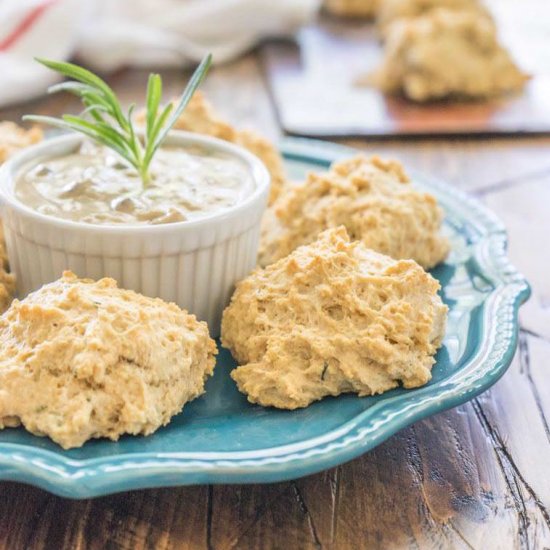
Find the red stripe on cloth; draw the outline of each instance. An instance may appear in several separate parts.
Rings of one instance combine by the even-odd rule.
[[[59,0],[48,0],[29,11],[15,28],[9,33],[7,37],[0,41],[0,51],[5,51],[15,44],[23,35],[27,33],[46,10]]]

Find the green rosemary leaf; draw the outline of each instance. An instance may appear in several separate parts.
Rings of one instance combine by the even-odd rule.
[[[154,154],[158,148],[153,146],[155,145],[157,136],[160,131],[164,126],[168,117],[172,111],[174,107],[173,103],[168,103],[165,107],[160,115],[154,124],[151,134],[147,136],[147,143],[146,150],[144,158],[144,162],[148,168]]]
[[[152,133],[150,139],[152,144],[155,142],[159,132],[164,126],[168,117],[172,111],[174,107],[174,103],[170,103],[166,105],[161,114],[156,121],[154,125]]]
[[[93,122],[74,115],[63,115],[63,119],[64,121],[77,126],[85,128],[96,133],[109,140],[128,152],[132,151],[130,146],[124,135],[111,126],[103,122],[97,121]]]
[[[55,93],[61,91],[65,91],[73,94],[81,98],[83,103],[87,107],[97,106],[99,111],[100,106],[103,112],[109,115],[116,120],[116,117],[114,112],[112,106],[106,98],[89,85],[73,81],[67,81],[48,87],[48,93]],[[92,113],[92,109],[87,109],[83,112],[90,112],[90,114],[96,118],[96,114]]]
[[[141,142],[139,140],[136,136],[134,128],[132,124],[130,124],[130,138],[128,142],[130,148],[136,160],[136,165],[144,183],[146,184],[149,178],[146,170],[143,169],[143,164],[142,159],[143,155]],[[131,104],[128,110],[128,120],[132,120],[133,116],[133,112],[135,108],[135,104]]]
[[[81,111],[79,116],[82,118],[89,114],[96,121],[105,123],[105,120],[101,114],[109,111],[103,106],[91,103],[85,100],[83,102],[86,107],[83,111]]]
[[[114,106],[118,105],[118,100],[114,92],[106,82],[90,71],[72,63],[55,61],[37,58],[37,61],[49,68],[65,76],[73,79],[77,81],[76,83],[63,83],[56,86],[58,87],[65,86],[69,89],[75,90],[79,88],[78,83],[88,86],[92,90],[98,91]],[[55,84],[53,87],[55,91]]]
[[[146,103],[146,131],[147,141],[151,140],[151,136],[157,115],[160,102],[162,95],[162,81],[160,75],[156,74],[150,74],[148,81]]]
[[[108,117],[114,121],[119,128],[119,126],[116,114],[113,110],[112,106],[101,98],[92,93],[85,92],[81,97],[82,103],[87,107],[92,105],[96,105],[100,107],[105,116]],[[98,117],[92,114],[96,119]],[[104,120],[103,116],[101,120]]]
[[[132,155],[132,151],[124,137],[116,130],[107,124],[100,121],[91,122],[76,116],[64,115],[63,120],[75,127],[82,128],[87,130],[117,146],[117,151],[125,151],[125,155]]]
[[[23,115],[22,118],[23,121],[29,121],[41,124],[51,125],[57,127],[61,127],[59,123],[63,123],[63,121],[54,117],[47,116],[41,115]]]
[[[83,102],[86,106],[96,105],[101,106],[103,111],[111,115],[116,120],[113,110],[112,104],[99,92],[89,85],[73,81],[67,81],[48,87],[48,93],[55,93],[61,91],[65,91],[73,94],[81,98]]]
[[[196,90],[203,80],[211,65],[212,61],[212,57],[209,53],[202,61],[193,74],[190,80],[187,84],[181,97],[179,102],[175,108],[171,108],[166,115],[167,121],[163,119],[161,124],[159,124],[158,129],[153,140],[147,142],[146,151],[144,162],[147,169],[155,153],[165,139],[172,127],[174,126]],[[167,112],[165,108],[163,115]]]
[[[72,63],[49,60],[41,58],[36,58],[37,61],[47,67],[65,76],[88,85],[96,89],[102,90],[105,95],[115,97],[115,94],[105,81],[90,71]]]
[[[81,133],[102,144],[116,151],[121,156],[133,165],[135,166],[135,163],[124,147],[120,147],[119,144],[100,132],[92,125],[85,125],[72,121],[67,121],[63,119],[58,119],[53,117],[36,115],[24,115],[23,120],[36,122],[43,124],[47,124],[61,129],[75,131]]]
[[[116,116],[117,121],[121,127],[127,129],[127,122],[124,117],[119,102],[114,92],[105,81],[90,71],[72,63],[48,60],[41,58],[36,58],[38,62],[51,69],[63,75],[88,85],[102,92],[113,108],[113,112]]]
[[[152,148],[156,150],[164,140],[169,131],[175,124],[190,100],[196,90],[206,75],[212,63],[212,55],[208,54],[201,62],[197,69],[196,69],[186,87],[178,104],[175,108],[170,117],[160,132]]]
[[[93,91],[97,89],[89,85],[74,81],[65,81],[50,86],[47,90],[50,94],[56,93],[62,91],[66,91],[75,95],[80,96],[86,91]]]

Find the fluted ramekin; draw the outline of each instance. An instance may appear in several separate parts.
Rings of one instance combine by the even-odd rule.
[[[58,278],[63,270],[70,269],[79,276],[96,279],[106,276],[116,279],[120,286],[176,303],[207,322],[213,336],[218,336],[222,311],[228,302],[236,282],[245,277],[255,267],[259,238],[261,217],[266,205],[270,180],[267,170],[259,159],[242,148],[214,138],[180,131],[172,131],[165,144],[178,146],[201,145],[239,157],[247,166],[255,184],[252,194],[234,206],[200,219],[160,225],[96,225],[57,218],[38,213],[18,200],[13,192],[16,178],[21,171],[47,159],[68,154],[76,150],[84,138],[79,135],[67,135],[50,139],[27,149],[4,164],[0,170],[0,194],[2,217],[10,264],[17,277],[18,294],[22,296]]]

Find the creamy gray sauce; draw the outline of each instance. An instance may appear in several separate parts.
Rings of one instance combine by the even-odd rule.
[[[157,151],[150,168],[151,181],[145,188],[135,169],[109,149],[85,142],[78,151],[72,154],[47,160],[20,173],[15,184],[15,194],[18,200],[40,213],[59,218],[94,224],[125,224],[130,225],[171,223],[202,218],[230,207],[240,202],[253,191],[254,185],[251,175],[245,163],[238,158],[226,153],[197,146],[181,147],[163,147]]]

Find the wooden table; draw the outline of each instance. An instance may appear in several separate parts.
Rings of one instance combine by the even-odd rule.
[[[473,402],[413,425],[364,456],[340,467],[296,481],[267,485],[235,486],[203,486],[133,492],[85,501],[66,500],[37,489],[7,482],[0,483],[0,547],[12,549],[53,548],[160,548],[279,548],[287,550],[314,548],[458,548],[493,549],[550,547],[550,254],[550,138],[526,139],[519,138],[497,140],[450,140],[370,142],[347,142],[362,149],[401,159],[407,166],[428,172],[473,193],[501,216],[510,231],[510,256],[533,284],[533,297],[522,310],[520,345],[512,366],[500,382]],[[252,55],[212,72],[206,83],[205,90],[216,106],[237,125],[255,127],[274,139],[279,133],[257,57]],[[17,119],[22,112],[50,112],[77,109],[73,101],[58,96],[1,112],[0,119]],[[137,71],[115,74],[109,79],[125,100],[142,97],[147,74]],[[182,87],[185,75],[174,72],[165,75],[169,90],[175,92]]]

